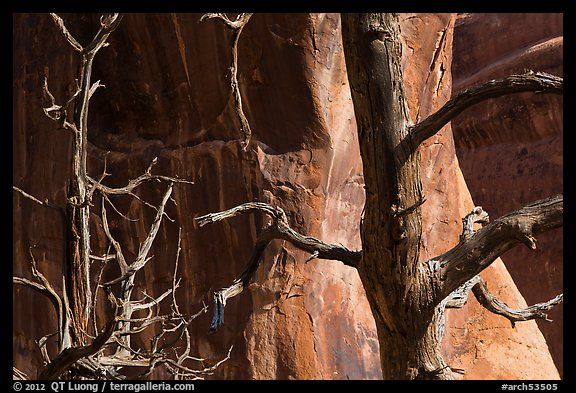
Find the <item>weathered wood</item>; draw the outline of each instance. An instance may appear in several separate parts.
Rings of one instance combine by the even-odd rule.
[[[90,285],[90,246],[89,223],[89,183],[86,169],[89,101],[96,87],[100,86],[99,81],[91,86],[91,78],[93,61],[98,50],[104,46],[111,32],[117,28],[122,18],[119,14],[114,14],[100,18],[101,26],[94,38],[86,47],[82,47],[68,31],[62,19],[56,14],[50,15],[66,39],[74,49],[80,53],[80,66],[78,74],[79,87],[77,93],[72,97],[75,101],[73,120],[72,124],[67,122],[65,108],[60,112],[57,118],[52,117],[50,112],[45,108],[45,113],[54,120],[58,120],[63,128],[70,128],[73,132],[73,142],[71,164],[71,170],[68,187],[66,212],[67,222],[66,243],[67,264],[64,268],[67,285],[69,289],[69,302],[74,316],[71,333],[75,341],[81,345],[85,345],[92,300],[92,295]],[[54,98],[50,93],[53,108],[55,107]],[[43,87],[47,92],[47,81]]]
[[[440,129],[466,109],[477,103],[484,101],[491,98],[495,98],[510,94],[529,92],[563,94],[563,79],[546,73],[529,71],[520,75],[514,75],[498,80],[493,80],[471,88],[463,90],[457,94],[438,110],[419,123],[409,128],[414,149],[418,146],[425,140],[437,133]]]
[[[72,347],[67,348],[60,352],[56,358],[50,363],[46,367],[37,377],[41,380],[50,380],[59,378],[64,373],[78,360],[93,355],[104,346],[114,331],[116,324],[116,315],[118,308],[115,297],[109,290],[108,295],[108,299],[111,305],[110,316],[108,321],[102,332],[88,345]]]
[[[353,14],[342,16],[342,36],[358,131],[366,187],[366,201],[361,228],[363,257],[358,269],[375,318],[381,350],[380,355],[384,379],[449,379],[452,375],[439,353],[440,338],[436,328],[439,316],[430,305],[431,290],[428,278],[419,273],[418,264],[421,233],[421,221],[420,206],[423,200],[418,149],[413,149],[410,141],[409,118],[403,84],[398,16],[391,14]]]
[[[248,149],[252,133],[250,125],[246,116],[243,110],[242,99],[237,75],[238,71],[238,42],[243,29],[253,14],[251,13],[240,13],[234,21],[230,20],[226,14],[220,13],[209,13],[203,15],[200,20],[201,21],[214,18],[221,20],[232,32],[232,39],[231,52],[232,62],[230,68],[231,77],[230,78],[230,84],[235,103],[235,109],[240,125],[240,129],[244,136],[242,144],[244,152]]]
[[[190,356],[192,343],[188,329],[190,322],[208,309],[205,307],[195,315],[187,316],[179,311],[175,294],[180,282],[176,276],[181,243],[180,230],[172,287],[153,299],[144,292],[144,298],[132,300],[135,274],[142,270],[150,258],[149,254],[159,230],[175,183],[194,184],[187,180],[152,174],[152,167],[158,162],[155,157],[143,175],[129,181],[126,186],[115,188],[102,184],[106,176],[106,161],[101,175],[97,181],[87,174],[87,149],[89,102],[96,90],[103,85],[99,81],[90,83],[92,66],[96,53],[105,46],[108,36],[118,25],[122,17],[116,14],[100,17],[100,28],[91,43],[84,47],[72,36],[59,16],[51,13],[52,18],[71,46],[81,54],[75,93],[62,105],[57,105],[55,96],[48,90],[48,81],[44,78],[43,91],[50,104],[44,110],[45,115],[56,122],[59,129],[71,131],[73,139],[70,177],[68,183],[66,208],[39,199],[14,186],[13,188],[18,194],[43,206],[57,209],[61,214],[66,231],[62,273],[61,295],[57,293],[49,282],[36,268],[34,257],[31,252],[33,280],[13,276],[13,284],[26,286],[49,298],[55,308],[58,320],[58,331],[40,338],[38,345],[47,366],[38,374],[40,379],[69,379],[73,378],[108,379],[145,378],[160,365],[176,377],[199,378],[209,374],[230,357],[230,353],[214,366],[196,370],[187,365],[200,360]],[[109,195],[130,195],[157,211],[148,233],[131,264],[127,263],[120,243],[112,236],[105,207],[107,201],[122,218],[129,219],[114,207]],[[112,316],[107,319],[104,329],[100,331],[96,318],[96,297],[91,294],[91,260],[115,260],[120,269],[120,277],[100,285],[105,263],[96,277],[96,290],[104,288],[112,304]],[[102,198],[102,226],[110,244],[104,257],[90,255],[89,210],[92,205],[92,197],[97,190]],[[135,188],[150,179],[169,183],[158,206],[145,202],[134,193]],[[154,330],[150,345],[136,349],[131,347],[130,337],[141,334],[145,330]],[[46,344],[49,337],[58,334],[58,352],[51,361]],[[170,294],[172,299],[168,313],[162,314],[160,305]],[[110,285],[120,284],[118,303],[112,294]],[[132,318],[132,313],[147,309],[148,315],[144,318]],[[138,375],[123,370],[144,367],[144,372]],[[73,119],[67,119],[67,108],[74,104]],[[93,327],[94,337],[89,334],[89,326]],[[112,248],[116,251],[112,256],[109,252]],[[180,345],[185,337],[184,347]],[[15,377],[21,377],[15,370]]]
[[[425,265],[432,268],[429,273],[438,284],[435,296],[435,303],[439,302],[461,285],[475,276],[490,265],[497,258],[511,248],[519,244],[523,244],[532,249],[536,249],[536,242],[535,235],[563,225],[563,195],[531,203],[516,211],[508,214],[483,227],[477,231],[465,241],[458,244],[447,252],[428,261]]]
[[[210,328],[212,332],[218,329],[224,322],[224,308],[228,299],[240,294],[251,281],[261,262],[264,251],[270,242],[275,239],[282,239],[288,241],[298,248],[311,254],[315,258],[338,260],[348,266],[357,267],[362,255],[360,251],[352,251],[343,246],[327,244],[313,237],[304,236],[290,228],[285,212],[281,208],[260,202],[249,202],[221,212],[206,214],[195,219],[200,227],[249,212],[258,211],[268,214],[272,219],[272,223],[265,228],[259,235],[254,246],[252,254],[245,271],[228,287],[222,289],[214,294],[214,316]]]

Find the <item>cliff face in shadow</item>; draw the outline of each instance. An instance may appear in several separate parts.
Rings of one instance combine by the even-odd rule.
[[[488,210],[494,218],[534,201],[563,193],[563,97],[555,95],[518,94],[478,105],[453,121],[457,152],[463,174],[475,202]],[[510,74],[522,73],[527,69],[546,72],[559,76],[563,76],[563,14],[460,14],[457,19],[455,31],[453,72],[454,91],[472,86],[480,81],[500,78]],[[539,236],[536,252],[523,248],[515,248],[501,257],[519,289],[530,305],[552,298],[563,291],[563,228]],[[548,314],[553,322],[537,321],[546,339],[555,362],[562,376],[563,356],[563,306],[559,305]],[[490,39],[491,45],[480,45]]]
[[[198,22],[200,14],[127,14],[95,60],[93,78],[106,85],[92,97],[89,121],[89,174],[98,178],[107,162],[107,185],[117,187],[140,175],[155,157],[159,158],[153,172],[193,180],[194,185],[176,185],[166,212],[173,221],[164,220],[151,252],[154,257],[137,277],[136,292],[157,296],[171,286],[179,227],[183,228],[179,272],[182,279],[177,297],[180,308],[191,314],[212,302],[212,293],[231,283],[244,269],[264,220],[259,215],[243,216],[198,229],[193,222],[195,216],[226,209],[248,201],[262,201],[282,206],[295,230],[352,249],[361,248],[358,228],[364,201],[363,177],[354,116],[341,44],[338,14],[256,14],[242,32],[239,47],[239,79],[246,114],[253,132],[251,147],[244,153],[230,90],[230,33],[216,21]],[[190,325],[193,352],[203,358],[219,360],[233,344],[232,358],[219,368],[213,378],[242,379],[381,379],[378,341],[371,312],[356,271],[337,262],[317,260],[304,264],[309,255],[277,240],[266,251],[264,260],[247,292],[227,302],[225,325],[214,334],[207,334],[212,311],[202,315]],[[44,116],[41,108],[47,104],[41,88],[44,75],[56,99],[62,103],[72,95],[78,59],[48,15],[14,14],[13,184],[38,198],[64,206],[71,148],[70,135]],[[463,310],[449,311],[444,349],[449,365],[466,370],[463,378],[542,379],[559,377],[535,322],[521,323],[513,330],[507,320],[491,315],[472,300]],[[402,17],[406,88],[413,120],[424,117],[448,99],[451,93],[452,36],[455,14],[409,14]],[[459,168],[450,126],[423,145],[422,159],[425,202],[422,260],[443,252],[458,242],[462,218],[474,206]],[[13,193],[13,274],[29,277],[29,247],[33,246],[39,269],[55,283],[60,283],[63,236],[58,214]],[[42,359],[34,341],[57,330],[50,303],[27,288],[13,288],[13,331],[14,365],[33,377]],[[116,198],[113,203],[131,222],[116,214],[110,218],[110,227],[131,261],[148,230],[154,211],[134,198]],[[500,260],[482,274],[493,292],[510,304],[521,306],[524,301]],[[96,15],[62,15],[70,30],[81,43],[89,42],[99,23]],[[105,254],[108,244],[98,222],[99,204],[95,204],[91,243],[93,254]],[[164,190],[159,183],[149,182],[136,193],[142,200],[155,204]],[[105,266],[104,277],[115,278],[119,272],[112,266]],[[94,262],[95,272],[102,268],[101,262]]]

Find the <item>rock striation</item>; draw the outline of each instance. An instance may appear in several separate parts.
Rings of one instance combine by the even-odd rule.
[[[361,247],[358,228],[364,201],[362,167],[340,36],[340,22],[338,14],[257,14],[244,29],[239,46],[239,80],[246,114],[253,132],[251,147],[244,153],[229,85],[230,33],[215,21],[198,22],[200,14],[127,14],[95,61],[93,77],[107,86],[94,94],[89,121],[89,174],[100,175],[106,157],[109,186],[121,186],[142,173],[155,156],[159,158],[153,172],[193,180],[195,185],[176,185],[166,212],[175,222],[164,221],[153,248],[154,257],[136,279],[137,292],[156,296],[171,286],[179,227],[183,228],[179,272],[182,280],[178,294],[179,307],[193,314],[212,301],[212,293],[229,284],[243,271],[264,220],[259,215],[243,216],[201,228],[194,226],[195,216],[226,209],[251,200],[281,205],[295,230],[354,250]],[[267,249],[263,263],[248,291],[230,301],[226,308],[226,323],[215,334],[207,334],[212,312],[200,315],[190,326],[193,351],[202,358],[218,360],[233,346],[231,357],[212,377],[220,379],[381,379],[378,342],[372,315],[356,271],[337,262],[317,260],[304,264],[308,255],[278,240]],[[73,93],[77,59],[47,14],[14,14],[13,151],[13,184],[35,196],[64,206],[71,144],[70,137],[43,115],[42,81],[45,75],[56,100],[64,101]],[[449,312],[443,349],[450,365],[464,370],[464,379],[558,379],[558,374],[536,322],[521,323],[513,330],[507,320],[489,314],[472,299],[464,309]],[[413,120],[421,119],[450,98],[453,30],[457,16],[451,14],[406,14],[402,16],[406,88]],[[421,149],[425,200],[422,260],[438,254],[457,244],[462,218],[474,206],[461,171],[449,125]],[[58,214],[13,194],[13,274],[29,277],[29,247],[33,246],[39,269],[54,282],[59,282],[63,239]],[[34,341],[56,330],[49,302],[27,288],[13,288],[13,363],[33,378],[42,360]],[[117,209],[135,222],[116,216],[109,220],[114,236],[125,247],[127,260],[136,255],[154,214],[136,199],[120,198],[114,202]],[[503,264],[499,261],[483,274],[491,290],[511,305],[526,305]],[[62,15],[72,34],[84,44],[97,29],[98,18],[93,15]],[[106,240],[95,213],[91,244],[94,254],[106,252]],[[157,203],[164,188],[150,182],[137,192],[142,200]],[[114,279],[118,272],[107,266],[103,274]]]

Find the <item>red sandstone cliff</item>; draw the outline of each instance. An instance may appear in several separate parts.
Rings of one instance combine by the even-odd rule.
[[[474,201],[489,211],[492,217],[497,217],[533,201],[563,192],[563,96],[533,95],[512,96],[483,103],[468,111],[452,122],[460,165]],[[493,79],[516,73],[523,73],[525,69],[547,72],[559,76],[563,76],[563,14],[463,14],[458,16],[455,30],[453,72],[454,91],[471,86],[479,81]],[[558,229],[539,237],[536,252],[519,247],[505,254],[502,258],[514,281],[530,305],[551,298],[563,291],[563,229]],[[548,314],[554,322],[538,321],[557,366],[562,374],[563,356],[563,306],[559,305]]]
[[[229,34],[219,23],[198,22],[200,15],[129,14],[96,59],[93,78],[107,85],[93,97],[90,121],[90,174],[102,171],[101,155],[108,150],[110,185],[121,185],[140,174],[156,155],[160,160],[154,171],[193,180],[194,186],[176,186],[173,196],[177,203],[166,210],[176,223],[164,222],[154,246],[154,257],[136,283],[154,295],[170,286],[179,225],[183,228],[180,307],[192,313],[211,300],[211,293],[227,285],[243,270],[262,222],[258,217],[241,217],[209,227],[195,228],[193,217],[255,200],[278,204],[286,211],[294,229],[329,242],[360,248],[358,229],[364,198],[361,168],[355,124],[336,14],[256,14],[242,33],[240,44],[240,81],[246,113],[253,129],[253,144],[243,153],[229,90]],[[225,324],[216,334],[207,335],[210,313],[195,320],[191,327],[194,349],[199,356],[215,359],[222,358],[233,344],[232,358],[219,369],[214,378],[297,379],[380,379],[377,334],[357,272],[336,262],[316,260],[304,265],[307,255],[282,242],[274,242],[248,291],[228,302]],[[61,100],[71,93],[77,60],[47,15],[14,15],[13,184],[40,198],[64,205],[70,138],[42,114],[41,81],[47,74],[52,92]],[[543,379],[559,377],[535,322],[521,323],[513,330],[506,319],[489,314],[472,299],[464,309],[448,312],[444,350],[448,364],[465,370],[464,378]],[[403,15],[406,87],[413,119],[421,118],[440,106],[451,94],[452,37],[455,15]],[[423,259],[444,252],[458,241],[462,217],[474,206],[459,168],[450,126],[426,143],[422,152],[424,192],[425,196]],[[28,246],[37,244],[38,268],[57,283],[62,240],[57,214],[13,195],[14,275],[28,275]],[[41,360],[34,340],[56,330],[48,301],[25,288],[14,288],[13,365],[33,376]],[[117,219],[112,225],[119,240],[135,253],[149,223],[148,213],[137,201],[118,200],[117,208],[138,222]],[[493,292],[512,305],[521,306],[524,302],[503,265],[499,261],[483,274]],[[88,41],[96,29],[97,17],[71,15],[63,17],[81,43]],[[161,192],[150,183],[139,194],[146,201],[157,201]],[[93,250],[103,250],[106,239],[95,225],[92,236]]]

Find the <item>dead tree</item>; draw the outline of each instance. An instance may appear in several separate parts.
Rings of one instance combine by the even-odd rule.
[[[350,250],[343,246],[327,244],[318,239],[300,234],[291,229],[284,211],[279,207],[257,202],[249,202],[222,212],[207,214],[196,219],[201,226],[249,212],[259,212],[269,216],[269,223],[260,231],[246,270],[229,286],[214,294],[214,316],[210,330],[215,330],[224,323],[224,307],[229,299],[241,293],[251,281],[260,264],[265,248],[273,239],[282,239],[311,254],[309,260],[314,258],[336,260],[357,269],[367,295],[376,324],[379,342],[382,373],[385,379],[454,379],[453,372],[440,355],[440,346],[444,331],[444,311],[446,307],[463,307],[471,290],[483,307],[508,319],[513,323],[538,318],[546,319],[545,311],[562,301],[562,296],[524,309],[512,309],[489,293],[486,284],[478,275],[507,250],[522,243],[532,249],[536,248],[536,235],[563,225],[563,195],[535,202],[490,223],[488,215],[481,207],[476,207],[465,217],[459,243],[443,254],[421,262],[419,256],[422,229],[421,209],[427,208],[421,185],[419,151],[421,144],[467,108],[486,99],[522,92],[563,94],[563,79],[548,74],[531,72],[485,83],[457,94],[436,112],[417,124],[411,124],[405,93],[401,62],[401,48],[398,16],[394,14],[345,14],[341,16],[343,44],[355,113],[366,191],[364,215],[359,227],[362,244],[362,251]],[[221,20],[229,27],[234,28],[225,14],[207,14]],[[236,19],[244,24],[248,19],[241,15]],[[476,231],[474,224],[485,225]],[[235,112],[244,113],[238,106]]]
[[[210,374],[231,355],[205,368],[204,359],[191,356],[191,339],[188,327],[196,317],[207,310],[205,306],[192,316],[180,311],[175,294],[180,282],[177,278],[180,249],[180,235],[174,265],[172,287],[155,298],[148,295],[134,293],[136,275],[152,258],[149,254],[164,217],[168,217],[165,211],[175,185],[186,185],[192,182],[174,177],[153,174],[152,170],[157,161],[156,157],[141,176],[128,181],[126,186],[117,188],[106,186],[103,182],[107,176],[105,159],[103,173],[96,179],[88,173],[87,158],[89,101],[101,84],[91,82],[93,61],[99,50],[106,46],[109,35],[119,26],[122,16],[118,14],[101,16],[99,30],[88,45],[83,46],[71,35],[60,16],[51,14],[53,20],[70,45],[79,55],[80,65],[77,77],[77,91],[61,106],[48,88],[48,80],[44,79],[43,91],[50,104],[43,112],[62,129],[71,132],[73,139],[70,175],[66,207],[43,201],[13,185],[14,190],[24,197],[46,207],[55,209],[61,213],[67,247],[63,261],[61,282],[52,283],[38,270],[32,246],[30,252],[32,279],[13,276],[13,283],[30,288],[47,297],[54,307],[58,325],[57,332],[42,337],[38,343],[46,365],[38,374],[39,379],[79,378],[110,379],[144,378],[160,367],[177,379],[198,379]],[[127,219],[114,205],[110,197],[124,195],[140,199],[135,191],[141,184],[154,180],[165,186],[159,206],[141,201],[155,211],[149,231],[132,262],[125,258],[122,245],[114,237],[109,227],[107,204],[121,216]],[[99,196],[102,228],[109,242],[108,250],[102,255],[92,255],[90,244],[90,214],[97,205],[95,195]],[[103,321],[97,319],[96,302],[98,290],[103,290],[109,302],[108,313]],[[130,339],[146,330],[154,333],[147,348],[134,349]],[[121,274],[115,279],[102,283],[103,271],[113,260]],[[48,350],[46,343],[53,335],[57,335],[57,353],[52,357]],[[92,264],[96,259],[105,263],[99,272],[94,271]],[[135,318],[134,313],[141,310],[148,311],[145,318]],[[24,378],[24,374],[14,367],[14,378]],[[161,307],[161,303],[168,303],[168,307]],[[95,281],[94,292],[91,285]]]

